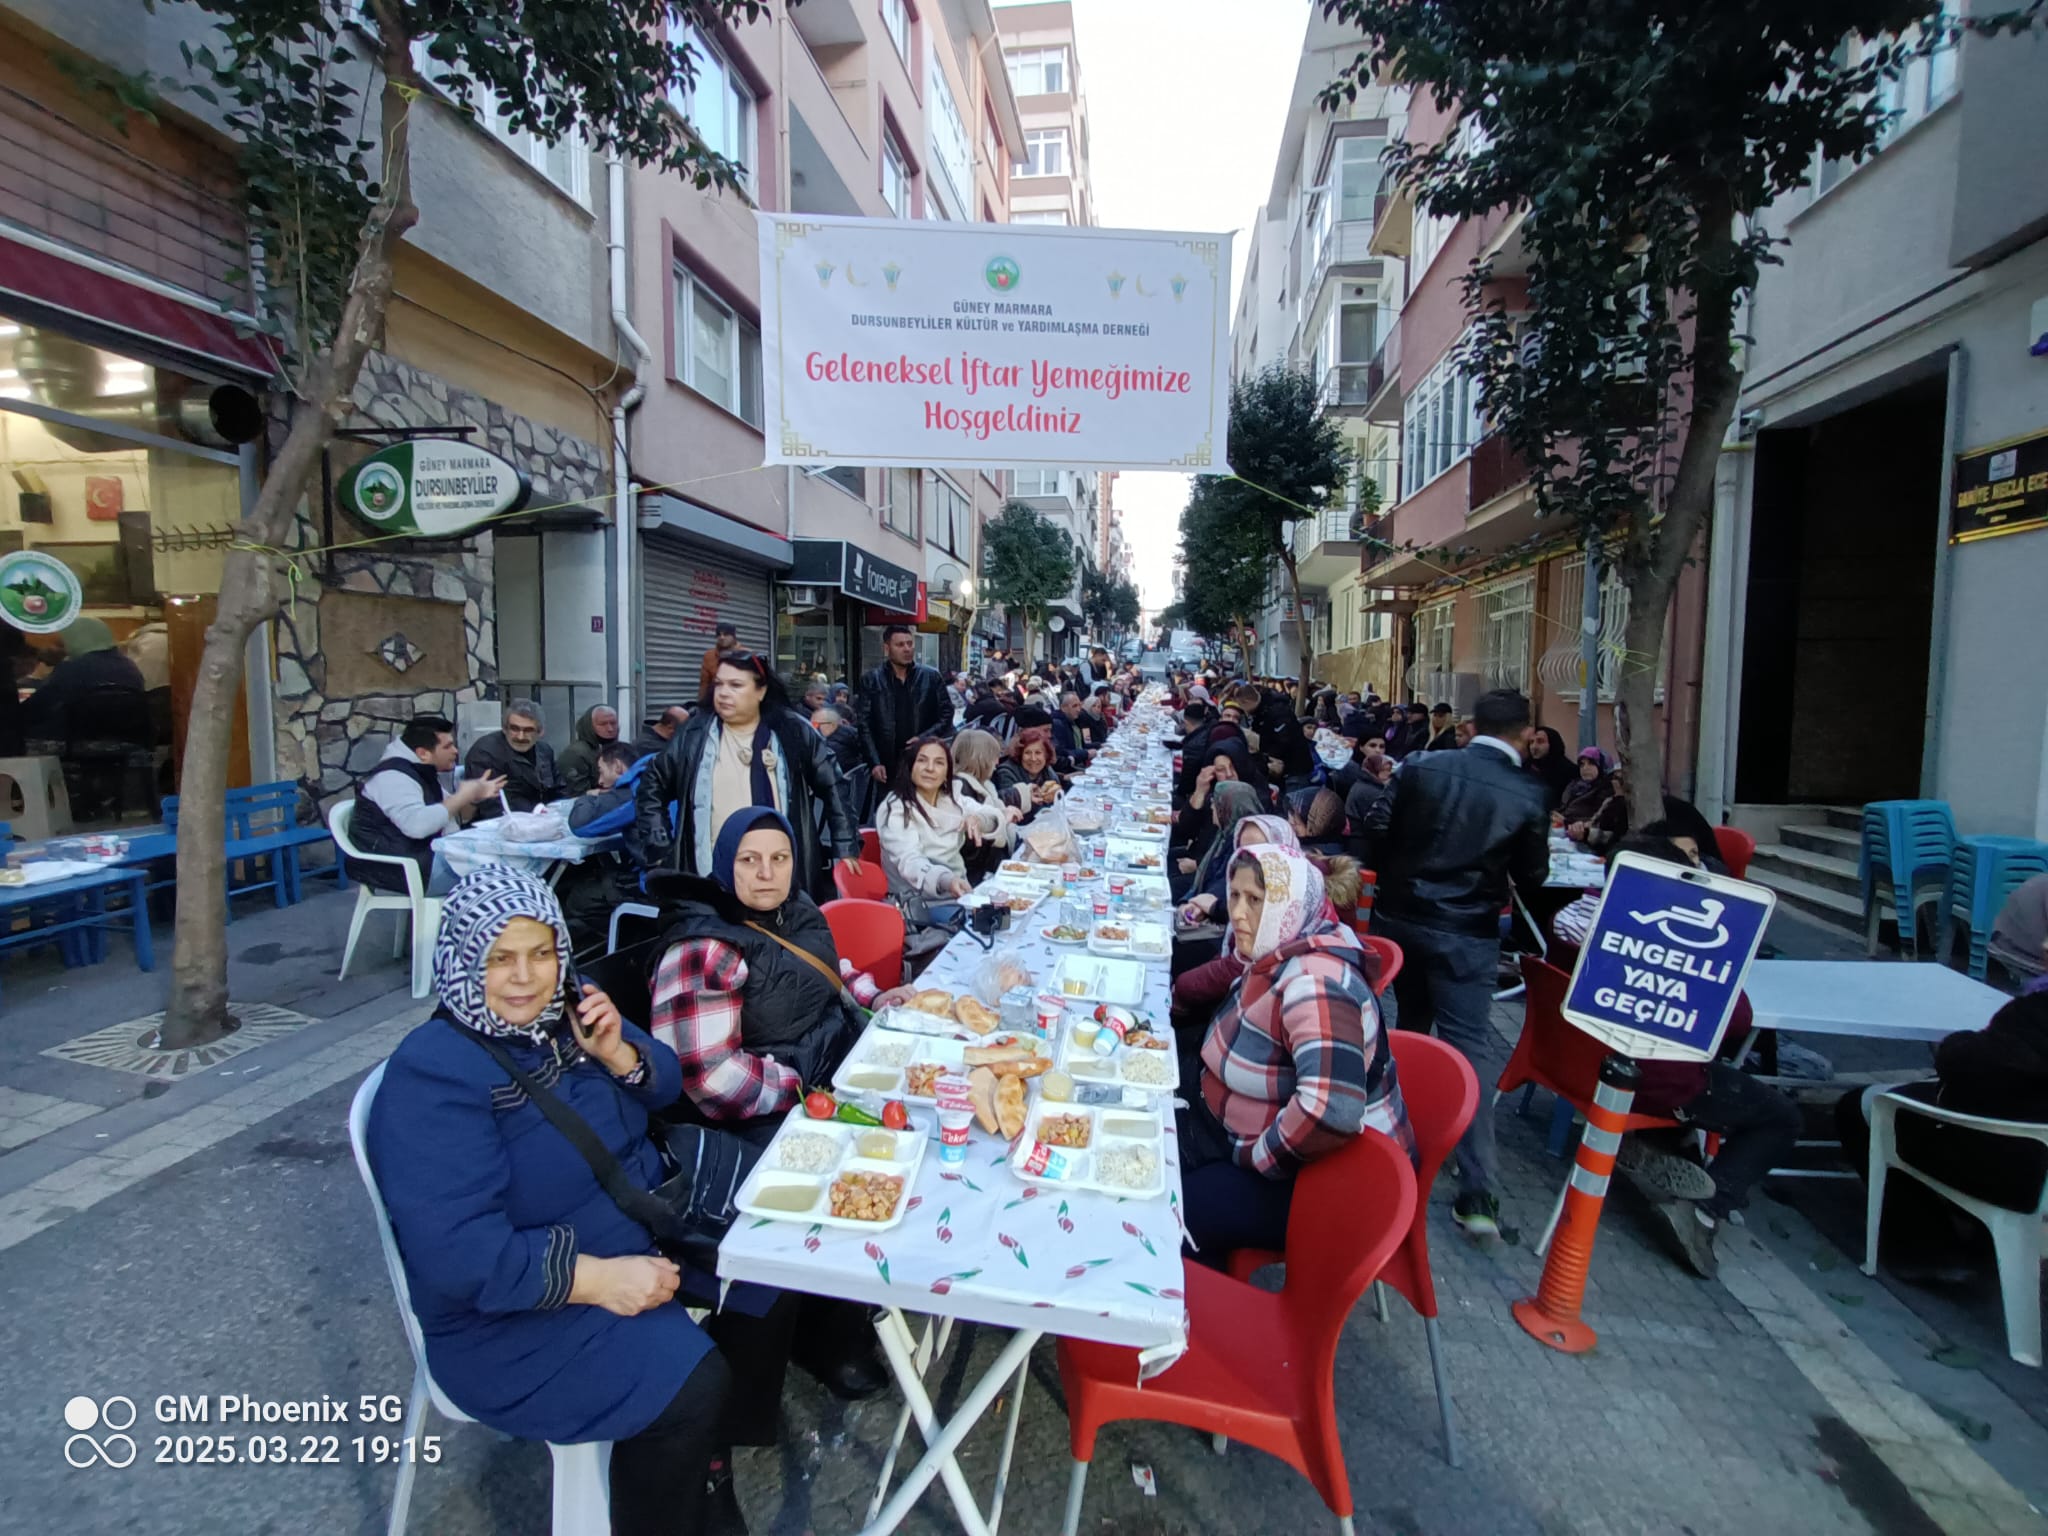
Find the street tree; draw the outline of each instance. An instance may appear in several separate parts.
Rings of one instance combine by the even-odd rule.
[[[1401,83],[1457,120],[1439,142],[1390,144],[1386,162],[1422,211],[1463,219],[1496,211],[1519,216],[1527,292],[1508,306],[1481,260],[1462,277],[1471,326],[1464,361],[1479,384],[1488,423],[1530,468],[1539,514],[1571,523],[1587,548],[1600,548],[1630,595],[1620,659],[1616,731],[1638,825],[1662,816],[1662,745],[1650,722],[1671,595],[1709,515],[1719,454],[1739,395],[1738,317],[1774,242],[1756,216],[1827,161],[1861,161],[1882,146],[1890,121],[1881,87],[1927,51],[1956,43],[1957,26],[1922,0],[1749,0],[1680,8],[1654,0],[1430,0],[1322,0],[1326,15],[1358,28],[1366,45],[1321,96],[1333,110],[1380,80]],[[2016,30],[2045,9],[2037,0],[2023,10],[1967,22],[1976,31]],[[1233,421],[1232,465],[1251,476],[1238,452]]]
[[[191,1046],[231,1029],[223,903],[224,803],[230,732],[248,636],[279,611],[295,515],[338,428],[348,419],[360,370],[381,339],[394,285],[394,250],[417,222],[436,215],[413,200],[411,118],[423,97],[436,92],[461,112],[492,103],[507,125],[554,144],[574,131],[599,150],[673,170],[701,188],[739,188],[741,168],[713,151],[667,104],[696,78],[684,23],[752,20],[767,11],[765,0],[589,0],[573,5],[533,5],[514,0],[371,0],[359,8],[315,0],[184,0],[209,16],[215,30],[206,45],[186,50],[189,81],[157,83],[207,103],[237,142],[250,249],[262,253],[262,285],[285,357],[291,412],[224,560],[215,619],[208,630],[190,708],[192,723],[181,768],[176,925],[171,986],[160,1044]]]
[[[1024,622],[1023,648],[1027,667],[1036,654],[1035,634],[1044,623],[1049,605],[1067,597],[1074,588],[1077,562],[1074,547],[1060,527],[1028,505],[1013,499],[982,530],[982,587],[985,600],[1017,611]]]
[[[1135,587],[1128,581],[1111,573],[1099,571],[1091,565],[1084,569],[1082,583],[1082,610],[1092,630],[1105,636],[1123,633],[1137,624],[1140,612],[1139,598]]]
[[[1245,488],[1216,476],[1199,476],[1194,480],[1180,519],[1180,554],[1184,575],[1183,596],[1171,621],[1161,616],[1165,628],[1186,627],[1205,637],[1228,637],[1249,664],[1248,634],[1262,606],[1273,557],[1265,529],[1256,517],[1246,515],[1242,502]]]
[[[1244,519],[1258,531],[1268,555],[1284,569],[1298,617],[1306,614],[1293,534],[1297,522],[1317,519],[1342,492],[1350,467],[1344,436],[1336,421],[1322,411],[1320,384],[1309,372],[1276,364],[1232,383],[1229,418],[1229,462],[1238,479],[1221,481],[1217,491],[1228,516]],[[1302,618],[1301,702],[1305,703],[1314,673],[1313,628]]]

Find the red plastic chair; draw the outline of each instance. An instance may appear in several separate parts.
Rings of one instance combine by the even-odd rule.
[[[1181,1424],[1262,1448],[1305,1474],[1349,1532],[1353,1504],[1334,1407],[1334,1370],[1339,1339],[1354,1304],[1398,1249],[1413,1225],[1417,1200],[1415,1174],[1404,1151],[1386,1136],[1369,1131],[1338,1151],[1309,1165],[1298,1175],[1287,1229],[1287,1278],[1279,1293],[1269,1293],[1202,1266],[1190,1265],[1186,1277],[1190,1340],[1188,1352],[1164,1373],[1140,1385],[1135,1350],[1063,1337],[1058,1344],[1059,1369],[1068,1404],[1073,1467],[1063,1531],[1075,1536],[1097,1433],[1104,1424],[1132,1420]]]
[[[1755,836],[1731,826],[1717,826],[1713,829],[1717,854],[1731,875],[1739,879],[1746,878],[1746,871],[1758,845]]]
[[[1379,974],[1374,986],[1375,997],[1384,997],[1402,968],[1404,956],[1398,943],[1385,937],[1372,935],[1366,931],[1367,921],[1362,907],[1359,916],[1351,925],[1360,944],[1378,957]]]
[[[1446,1460],[1453,1468],[1462,1465],[1444,1367],[1436,1301],[1428,1248],[1428,1196],[1440,1167],[1465,1133],[1478,1106],[1479,1088],[1474,1069],[1461,1052],[1437,1038],[1409,1031],[1393,1031],[1387,1036],[1396,1062],[1399,1085],[1417,1145],[1417,1200],[1412,1224],[1402,1243],[1377,1278],[1404,1296],[1423,1318],[1439,1404]],[[1283,1253],[1246,1248],[1230,1255],[1231,1276],[1245,1281],[1268,1264],[1285,1262]]]
[[[878,830],[873,827],[860,828],[861,850],[861,857],[864,863],[879,865],[881,856]]]
[[[867,972],[884,991],[902,984],[906,925],[902,911],[887,901],[851,898],[826,902],[822,907],[838,956],[852,965],[856,972]]]
[[[878,859],[864,860],[860,873],[856,874],[842,862],[835,861],[832,869],[834,885],[839,897],[844,900],[885,901],[888,893],[887,877]]]
[[[1526,991],[1524,1024],[1512,1055],[1497,1084],[1501,1095],[1528,1084],[1540,1085],[1571,1105],[1581,1117],[1586,1116],[1598,1085],[1599,1067],[1610,1052],[1608,1047],[1566,1021],[1561,1012],[1571,975],[1534,956],[1524,956],[1520,965]],[[1632,1112],[1625,1118],[1624,1133],[1674,1127],[1679,1123],[1671,1118]],[[1563,1187],[1536,1252],[1544,1255],[1563,1204]]]

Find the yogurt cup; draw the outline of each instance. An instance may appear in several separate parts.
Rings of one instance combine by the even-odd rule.
[[[942,1164],[960,1164],[964,1161],[974,1116],[967,1079],[959,1074],[945,1073],[938,1078],[934,1089],[939,1135],[939,1157]]]

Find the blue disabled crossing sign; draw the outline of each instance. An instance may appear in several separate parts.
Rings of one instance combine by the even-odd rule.
[[[1629,852],[1616,857],[1590,931],[1580,953],[1562,1012],[1571,1023],[1623,1054],[1640,1059],[1711,1059],[1717,1048],[1776,902],[1767,888]]]

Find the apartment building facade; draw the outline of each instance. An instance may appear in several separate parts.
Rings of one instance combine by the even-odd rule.
[[[1307,372],[1320,392],[1321,408],[1342,430],[1353,472],[1330,507],[1295,524],[1292,544],[1301,583],[1300,604],[1284,569],[1275,565],[1252,656],[1254,669],[1273,676],[1312,674],[1340,689],[1374,688],[1387,696],[1395,685],[1392,617],[1384,604],[1374,607],[1365,574],[1370,563],[1369,510],[1398,500],[1401,484],[1400,417],[1387,406],[1404,272],[1400,254],[1374,249],[1374,235],[1388,204],[1381,154],[1405,126],[1405,93],[1385,86],[1367,90],[1338,114],[1321,108],[1316,95],[1357,51],[1357,36],[1318,14],[1311,19],[1291,94],[1267,202],[1254,217],[1233,329],[1233,373],[1239,379],[1276,365]]]
[[[252,639],[242,708],[235,713],[230,783],[295,777],[320,799],[346,792],[405,719],[424,709],[453,715],[470,736],[494,723],[503,688],[543,695],[550,729],[565,738],[576,709],[606,698],[616,680],[607,646],[608,408],[619,380],[605,286],[606,185],[601,170],[581,145],[544,146],[506,129],[486,103],[479,121],[428,94],[412,115],[412,178],[421,220],[401,249],[383,344],[364,369],[348,434],[334,446],[298,521],[297,546],[312,550],[292,604]],[[0,421],[0,544],[45,548],[79,575],[89,612],[144,658],[145,682],[168,693],[167,754],[174,784],[193,678],[228,544],[291,407],[248,282],[233,147],[192,97],[171,97],[118,125],[75,61],[128,74],[188,79],[178,46],[207,40],[203,14],[171,6],[143,18],[116,0],[20,0],[0,9]],[[534,510],[456,543],[381,542],[332,498],[331,486],[357,458],[405,434],[461,436],[510,460],[532,478]],[[539,620],[500,629],[504,608]]]
[[[1723,458],[1707,574],[1709,640],[1699,764],[1699,802],[1764,836],[1812,804],[1927,797],[1948,801],[1963,832],[2048,837],[2048,693],[2032,661],[2048,651],[2048,622],[2038,597],[2048,582],[2048,238],[2048,42],[1971,36],[1915,62],[1886,99],[1896,116],[1882,150],[1858,166],[1817,162],[1812,183],[1767,212],[1767,227],[1790,242],[1762,278],[1751,310],[1736,442]],[[1822,851],[1784,865],[1801,899],[1840,896],[1840,869]]]
[[[1009,5],[996,9],[1005,71],[1017,100],[1025,144],[1011,183],[1009,222],[1087,228],[1097,223],[1091,170],[1089,115],[1080,68],[1080,49],[1070,0]],[[1032,465],[1015,468],[1012,487],[1017,498],[1049,518],[1068,536],[1075,554],[1076,576],[1066,599],[1052,606],[1036,641],[1042,654],[1055,660],[1074,655],[1088,640],[1080,597],[1086,569],[1102,570],[1108,499],[1101,476],[1090,467]],[[1022,622],[1012,616],[1005,639],[1012,645],[1022,645]]]
[[[916,624],[927,660],[957,666],[972,649],[980,523],[1001,506],[1004,479],[998,470],[762,467],[767,415],[761,391],[759,261],[753,209],[878,218],[1003,221],[1008,215],[1011,163],[1023,154],[1023,133],[986,0],[808,0],[800,6],[777,5],[759,21],[692,37],[703,63],[692,96],[672,103],[713,145],[748,167],[746,196],[701,191],[653,168],[629,173],[633,329],[646,347],[647,394],[632,418],[632,465],[638,486],[639,698],[648,711],[695,697],[699,660],[720,620],[736,624],[742,644],[770,655],[791,678],[850,678],[878,662],[883,623]]]

